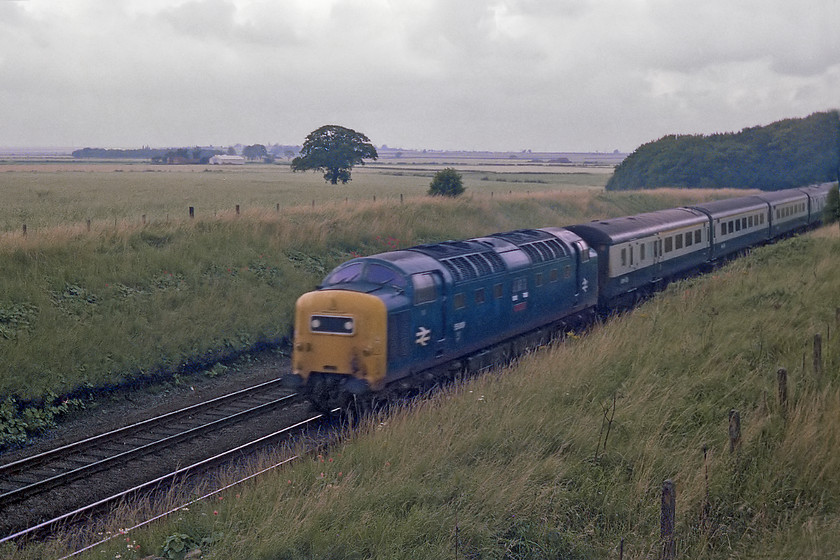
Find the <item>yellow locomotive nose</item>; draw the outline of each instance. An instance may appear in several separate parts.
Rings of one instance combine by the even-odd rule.
[[[340,290],[322,290],[305,294],[299,298],[296,305],[295,332],[293,351],[293,373],[301,377],[305,383],[312,374],[327,374],[333,376],[349,376],[365,381],[373,390],[381,387],[385,380],[387,353],[387,316],[385,304],[377,297],[359,292]]]

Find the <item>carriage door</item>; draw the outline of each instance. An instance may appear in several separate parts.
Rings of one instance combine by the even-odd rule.
[[[412,315],[413,319],[411,344],[414,348],[413,355],[423,358],[434,358],[443,355],[445,340],[445,300],[442,288],[444,284],[439,273],[433,272],[412,274],[412,281],[414,294]]]

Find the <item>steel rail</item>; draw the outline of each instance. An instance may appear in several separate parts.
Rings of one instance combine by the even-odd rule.
[[[282,382],[279,378],[256,385],[203,402],[148,419],[56,448],[37,455],[0,466],[0,477],[9,476],[25,470],[31,470],[53,460],[57,457],[62,457],[74,452],[90,448],[104,441],[112,440],[120,436],[127,436],[142,430],[155,426],[236,400],[253,393],[262,391],[272,386],[279,386]]]
[[[117,502],[138,493],[154,489],[164,482],[171,481],[191,473],[205,469],[229,459],[238,454],[260,447],[269,441],[288,434],[292,431],[308,426],[324,418],[324,414],[318,414],[311,417],[244,444],[211,457],[156,478],[114,495],[85,506],[9,535],[0,538],[0,544],[10,541],[16,541],[35,536],[61,523],[69,521],[81,515],[91,513],[103,507]],[[70,554],[73,556],[87,549]],[[107,539],[91,546],[97,546]],[[177,508],[171,511],[176,511],[181,508]]]
[[[61,468],[64,472],[22,484],[0,495],[0,508],[6,505],[59,486],[70,483],[83,477],[103,470],[138,456],[150,454],[180,442],[262,413],[296,397],[296,393],[223,416],[211,421],[203,421],[185,429],[180,427],[175,434],[161,436],[152,434],[153,440],[146,443],[135,443],[131,449],[115,453],[92,461],[84,458],[76,459],[84,464],[69,468]],[[135,437],[145,429],[159,428],[188,416],[214,410],[223,404],[244,399],[272,388],[275,382],[268,382],[164,415],[53,450],[44,454],[33,457],[31,461],[23,460],[7,465],[7,472],[30,474],[33,469],[58,461],[69,462],[74,456],[105,442],[120,443],[119,438]],[[6,483],[15,483],[6,476]],[[0,475],[7,474],[0,470]]]

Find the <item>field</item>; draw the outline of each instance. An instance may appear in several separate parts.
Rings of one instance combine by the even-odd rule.
[[[20,232],[25,224],[29,233],[48,228],[86,224],[90,219],[95,227],[142,223],[144,215],[147,223],[178,221],[188,216],[188,207],[194,207],[196,217],[208,218],[233,214],[237,204],[242,211],[266,211],[326,203],[395,200],[425,197],[432,176],[443,164],[405,161],[398,164],[377,164],[354,168],[352,181],[345,186],[326,185],[320,173],[292,173],[287,165],[249,165],[241,167],[151,165],[142,163],[0,163],[0,187],[4,200],[0,213],[0,232]],[[485,162],[456,163],[451,164],[466,168],[463,174],[468,194],[473,197],[488,197],[506,194],[575,189],[601,189],[607,180],[612,168],[588,166],[489,165]]]
[[[0,358],[5,367],[0,375],[0,425],[13,425],[20,402],[51,403],[128,383],[186,373],[257,347],[280,347],[290,334],[294,299],[317,284],[331,268],[354,255],[369,254],[425,242],[462,238],[525,227],[556,225],[671,206],[732,194],[708,191],[608,194],[600,188],[608,175],[603,168],[563,168],[571,173],[557,173],[557,166],[545,166],[546,172],[522,174],[519,166],[489,175],[485,171],[467,172],[467,195],[457,200],[433,199],[423,195],[434,166],[424,161],[395,173],[395,166],[354,171],[354,180],[345,187],[326,186],[318,174],[289,174],[283,166],[259,166],[208,171],[177,167],[146,171],[151,165],[102,163],[69,167],[65,162],[23,167],[5,164],[0,186],[11,202],[29,211],[26,236],[17,226],[0,235]],[[286,188],[285,199],[311,202],[275,209],[281,188]],[[0,443],[19,440],[24,434],[0,429]],[[187,218],[186,206],[196,205],[196,219]],[[90,231],[80,217],[93,215]],[[324,197],[312,205],[313,192]],[[148,209],[157,204],[161,218]],[[178,218],[164,214],[179,208]],[[234,201],[242,205],[237,217]],[[118,213],[125,218],[103,218]]]
[[[840,400],[836,278],[840,275],[840,238],[835,227],[767,247],[712,274],[678,283],[635,310],[528,357],[509,368],[487,374],[406,409],[378,418],[338,447],[181,510],[160,521],[109,542],[84,558],[138,558],[165,554],[181,544],[201,550],[205,558],[499,558],[660,558],[660,499],[663,482],[670,479],[676,487],[675,546],[678,558],[835,558],[840,542]],[[124,510],[98,530],[111,535],[144,519],[151,511],[143,506]],[[18,558],[56,557],[65,552],[63,539],[18,552],[12,546],[3,552]],[[825,341],[821,375],[813,370],[812,339],[819,332]],[[780,402],[776,380],[778,367],[788,368],[788,400]],[[731,447],[729,415],[738,410],[742,429],[737,445]],[[189,498],[172,494],[170,504]]]

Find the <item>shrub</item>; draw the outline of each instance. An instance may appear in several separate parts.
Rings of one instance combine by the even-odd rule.
[[[456,197],[461,195],[465,190],[463,184],[462,177],[454,168],[445,168],[435,174],[429,188],[428,194],[432,196],[443,196]]]

